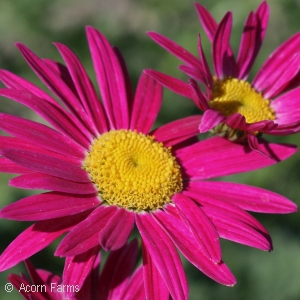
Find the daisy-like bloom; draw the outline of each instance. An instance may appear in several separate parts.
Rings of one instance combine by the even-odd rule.
[[[141,300],[145,299],[142,267],[140,266],[133,273],[133,269],[137,259],[138,247],[136,240],[116,251],[110,253],[100,274],[99,273],[101,258],[99,251],[92,253],[89,263],[93,266],[87,273],[80,259],[80,255],[66,259],[63,275],[60,277],[48,271],[34,268],[30,261],[25,261],[30,280],[23,274],[19,276],[14,274],[10,274],[8,279],[25,299],[32,300],[40,300],[44,299],[53,300],[63,300],[67,299],[74,300],[107,300],[111,299],[118,300]],[[72,271],[72,279],[67,281],[62,279],[66,273],[70,275],[70,268]],[[81,287],[78,284],[78,277],[83,283]]]
[[[202,25],[212,45],[213,74],[210,70],[201,45],[200,34],[198,40],[198,46],[199,58],[164,36],[153,32],[149,33],[151,38],[185,63],[179,68],[193,79],[190,82],[192,92],[188,85],[177,79],[152,70],[147,70],[146,73],[152,76],[172,90],[186,97],[192,98],[200,109],[205,111],[199,127],[201,133],[210,130],[233,141],[240,141],[246,138],[251,148],[272,157],[272,153],[261,148],[258,139],[261,133],[276,135],[286,135],[300,131],[300,88],[297,82],[300,64],[300,32],[294,35],[275,50],[269,57],[255,76],[251,83],[247,81],[251,69],[265,36],[269,15],[269,8],[266,2],[262,2],[256,11],[250,13],[245,22],[238,54],[236,59],[230,45],[230,39],[232,23],[232,13],[228,12],[218,24],[204,7],[196,3],[196,9]],[[205,91],[201,91],[195,80],[205,85]]]
[[[73,52],[62,44],[55,43],[67,66],[48,60],[41,59],[19,42],[17,46],[30,66],[56,97],[60,99],[64,107],[43,91],[31,83],[5,70],[0,71],[0,78],[7,88],[0,89],[0,95],[10,98],[29,107],[52,125],[53,129],[45,125],[18,117],[5,114],[0,114],[0,128],[12,136],[0,136],[0,171],[21,174],[9,182],[11,186],[29,189],[42,189],[48,192],[27,197],[7,206],[0,211],[0,217],[20,221],[38,221],[17,237],[0,256],[0,270],[6,270],[41,250],[62,234],[68,233],[59,244],[55,254],[62,257],[82,255],[80,261],[88,263],[95,248],[114,251],[126,244],[135,224],[141,236],[143,253],[143,273],[146,299],[169,299],[169,294],[175,299],[188,299],[188,288],[185,273],[176,248],[193,264],[212,279],[222,284],[233,285],[236,280],[222,260],[219,236],[264,250],[272,250],[270,238],[265,228],[245,210],[270,213],[287,213],[296,211],[296,206],[289,200],[275,193],[250,186],[206,180],[211,178],[258,169],[276,162],[250,150],[248,146],[232,143],[220,137],[216,137],[199,142],[194,141],[200,119],[199,115],[177,120],[149,132],[157,116],[162,100],[162,86],[144,73],[140,78],[135,95],[132,96],[126,68],[119,51],[111,47],[106,38],[95,29],[87,27],[87,35],[94,67],[102,98],[101,103],[82,65]],[[286,159],[297,150],[292,146],[269,144],[261,144],[277,156],[278,161]]]

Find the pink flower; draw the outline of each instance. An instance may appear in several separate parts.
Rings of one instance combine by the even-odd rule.
[[[186,97],[192,98],[200,109],[205,111],[199,127],[201,133],[210,130],[231,140],[242,140],[247,137],[249,146],[253,149],[272,157],[271,153],[261,148],[257,138],[260,133],[276,135],[286,135],[300,131],[300,89],[298,81],[300,64],[300,33],[295,34],[274,51],[268,58],[250,84],[247,80],[251,69],[265,36],[269,15],[269,8],[265,0],[255,12],[251,12],[246,20],[237,57],[236,59],[229,43],[232,24],[232,13],[228,11],[219,24],[213,18],[207,10],[201,5],[196,3],[196,9],[203,27],[212,44],[213,74],[210,70],[202,49],[200,35],[198,39],[198,46],[199,58],[197,58],[179,45],[157,33],[149,32],[151,38],[185,63],[180,69],[194,79],[190,79],[190,87],[185,83],[177,79],[153,70],[146,70],[147,73],[172,90]],[[195,80],[205,85],[205,92],[201,91]]]
[[[194,265],[212,279],[222,284],[233,285],[237,281],[222,260],[219,236],[227,239],[264,250],[272,250],[270,236],[264,227],[245,210],[269,213],[288,213],[296,211],[296,205],[280,195],[255,187],[225,182],[207,181],[211,178],[249,171],[272,165],[275,161],[252,151],[247,145],[236,144],[219,137],[195,143],[195,136],[198,132],[199,116],[193,116],[167,124],[149,133],[161,106],[162,88],[155,80],[144,74],[140,78],[135,95],[132,95],[125,65],[118,50],[112,48],[104,36],[93,28],[87,27],[87,35],[95,70],[103,101],[100,102],[93,86],[80,62],[70,49],[61,44],[55,43],[67,66],[39,58],[19,42],[17,46],[31,67],[50,90],[65,106],[58,104],[53,98],[31,83],[4,70],[0,71],[0,79],[8,88],[0,89],[0,95],[10,98],[29,107],[51,124],[54,129],[36,122],[5,114],[0,114],[0,128],[14,137],[0,136],[0,171],[21,174],[9,182],[11,186],[29,189],[40,189],[51,191],[24,198],[0,210],[0,217],[15,220],[36,222],[17,237],[0,256],[0,270],[6,270],[41,250],[62,234],[67,233],[54,254],[66,258],[82,255],[81,260],[88,265],[92,254],[99,245],[105,250],[116,251],[126,244],[135,224],[141,236],[143,252],[143,271],[146,298],[168,299],[170,293],[174,299],[188,299],[188,289],[186,277],[177,249]],[[261,147],[272,151],[280,162],[295,153],[296,149],[292,146],[261,143]],[[71,276],[66,268],[63,280]]]
[[[14,274],[10,274],[8,279],[25,299],[35,300],[36,299],[63,300],[67,299],[82,300],[112,299],[129,300],[145,300],[142,268],[140,265],[133,273],[133,269],[137,259],[138,245],[136,240],[116,251],[110,253],[100,274],[99,275],[100,261],[100,254],[98,250],[89,253],[89,265],[91,265],[91,269],[86,270],[86,264],[80,261],[84,254],[73,257],[68,257],[65,264],[62,277],[45,270],[35,269],[28,259],[25,263],[30,277],[30,281],[23,273],[19,276]],[[80,278],[81,285],[80,287],[79,282],[76,278]],[[71,270],[72,277],[69,276]],[[64,278],[66,274],[68,278]]]

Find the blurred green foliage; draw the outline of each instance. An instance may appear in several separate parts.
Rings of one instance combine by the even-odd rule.
[[[156,0],[38,0],[2,0],[0,6],[0,68],[7,69],[34,82],[44,88],[19,54],[13,43],[19,41],[23,42],[39,56],[62,61],[52,42],[56,41],[66,44],[78,55],[86,67],[93,81],[95,82],[90,55],[85,36],[85,25],[92,25],[104,33],[112,44],[120,48],[125,57],[134,87],[140,74],[144,68],[152,68],[186,80],[186,78],[177,68],[179,61],[157,45],[144,33],[148,31],[156,31],[172,39],[193,53],[197,53],[197,34],[201,33],[206,54],[210,57],[211,49],[198,20],[193,1],[169,0],[162,1]],[[190,287],[190,299],[203,299],[260,300],[271,299],[275,300],[288,299],[300,299],[300,217],[297,213],[289,215],[255,215],[270,231],[274,244],[274,252],[268,253],[222,240],[223,258],[237,278],[238,284],[234,288],[218,285],[184,260]],[[300,204],[300,153],[290,159],[272,167],[253,172],[231,176],[228,180],[259,186],[281,194]],[[271,52],[293,34],[300,30],[300,2],[296,0],[270,0],[271,13],[268,30],[263,46],[252,71],[253,76]],[[260,1],[240,1],[236,0],[220,1],[202,0],[201,4],[205,5],[218,21],[230,9],[234,14],[232,38],[232,46],[237,51],[244,21],[249,12],[256,9]],[[198,113],[191,101],[165,90],[164,104],[157,125],[188,115]],[[47,268],[60,274],[63,264],[63,259],[52,256],[58,241],[32,258],[34,264],[39,268]],[[28,195],[32,192],[9,188],[7,184],[12,175],[0,175],[0,208]],[[29,224],[4,220],[0,220],[1,252]],[[39,121],[37,116],[26,108],[9,100],[0,98],[0,111],[18,115]],[[9,273],[24,271],[23,264],[0,274],[0,299],[18,299],[17,291],[9,294],[3,290]],[[270,140],[300,145],[299,134],[282,138],[268,138]]]

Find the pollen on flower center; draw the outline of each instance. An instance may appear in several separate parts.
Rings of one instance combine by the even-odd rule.
[[[171,201],[171,197],[176,193],[182,191],[182,178],[179,165],[178,165],[169,148],[164,147],[162,143],[156,142],[152,136],[146,135],[128,130],[112,130],[102,135],[95,139],[88,154],[85,159],[83,168],[89,173],[91,180],[97,188],[102,199],[111,205],[115,205],[129,209],[138,211],[145,210],[154,210],[162,207]]]
[[[220,112],[227,117],[235,113],[239,113],[245,117],[247,123],[253,123],[265,120],[275,120],[275,112],[271,109],[270,105],[269,100],[263,98],[262,94],[257,92],[248,82],[234,78],[229,78],[222,80],[215,80],[214,89],[212,93],[210,104],[211,107]]]

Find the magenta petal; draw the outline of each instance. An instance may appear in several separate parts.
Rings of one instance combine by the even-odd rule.
[[[134,225],[134,213],[123,208],[119,208],[113,216],[109,220],[101,231],[99,236],[100,244],[105,251],[112,251],[117,250],[126,244],[127,240],[133,229]]]
[[[262,224],[257,220],[250,214],[244,210],[235,205],[217,198],[212,197],[203,193],[203,196],[195,184],[189,191],[183,193],[201,205],[201,207],[207,207],[213,211],[217,211],[227,216],[238,220],[248,225],[257,231],[261,233],[270,240],[269,234]]]
[[[68,156],[75,157],[80,159],[84,159],[85,155],[82,148],[72,140],[58,132],[45,125],[35,122],[18,117],[2,113],[0,115],[0,128],[10,134],[23,140],[33,144],[39,147],[63,154]]]
[[[189,79],[190,85],[192,89],[192,99],[198,108],[203,111],[210,109],[210,107],[208,103],[208,99],[209,95],[205,95],[201,90],[199,87],[199,86],[195,80],[191,79]]]
[[[242,220],[237,219],[235,216],[230,216],[223,213],[222,209],[218,210],[214,208],[207,207],[203,207],[203,210],[212,221],[218,232],[221,237],[232,241],[263,250],[268,251],[272,250],[272,244],[268,235],[267,236],[246,223]]]
[[[256,48],[257,28],[257,21],[256,16],[252,11],[248,17],[245,24],[238,54],[237,60],[238,78],[243,80],[247,78],[255,57],[254,56]]]
[[[207,80],[205,83],[209,89],[212,89],[213,87],[213,78],[207,61],[204,54],[201,39],[200,34],[198,34],[198,50],[200,61],[204,68],[206,74]]]
[[[176,78],[151,69],[147,69],[143,71],[148,75],[152,77],[164,86],[176,93],[185,97],[192,99],[192,92],[191,88],[188,84],[183,81]]]
[[[162,103],[162,86],[155,80],[149,76],[142,72],[137,86],[133,104],[132,107],[132,113],[130,123],[130,130],[136,130],[145,134],[149,132],[153,125],[156,119]]]
[[[218,137],[213,137],[176,151],[176,157],[183,169],[185,176],[190,179],[205,179],[254,170],[274,164],[276,162],[252,150],[248,146],[236,143],[233,143],[225,139]],[[265,149],[272,153],[272,157],[276,157],[276,161],[280,161],[286,159],[292,155],[297,151],[296,147],[292,145],[265,143],[263,142],[261,146]]]
[[[298,50],[300,46],[300,33],[297,33],[290,38],[285,42],[278,47],[269,57],[255,77],[253,81],[253,86],[259,91],[263,91],[268,88],[272,86],[277,87],[277,80],[286,80],[286,84],[288,81],[289,75],[288,75],[290,71],[293,71],[296,76],[295,69],[295,59],[299,62],[299,55]],[[284,74],[284,76],[281,75]]]
[[[108,41],[102,33],[91,27],[87,27],[86,30],[90,49],[98,83],[100,88],[103,101],[108,118],[110,122],[111,129],[128,129],[129,125],[129,116],[127,94],[122,67],[119,62],[119,60]]]
[[[199,128],[200,133],[204,133],[212,129],[216,126],[218,125],[226,119],[226,117],[219,112],[212,109],[209,109],[205,111],[203,115],[200,123]]]
[[[82,253],[98,245],[99,243],[99,233],[103,227],[104,228],[108,221],[115,213],[117,209],[115,206],[106,207],[102,205],[95,209],[85,220],[80,223],[70,231],[66,237],[62,240],[55,253],[56,256],[74,256]]]
[[[164,300],[168,300],[169,298],[169,291],[160,274],[160,273],[155,265],[147,248],[143,242],[142,243],[143,266],[144,282],[146,299],[151,300],[159,299]]]
[[[202,70],[203,68],[199,60],[193,55],[184,48],[177,44],[173,41],[167,38],[162,35],[155,32],[148,32],[148,35],[157,43],[162,47],[168,51],[187,64],[192,66],[196,66],[198,69]]]
[[[75,117],[74,117],[61,108],[57,103],[51,103],[48,101],[44,101],[43,98],[39,98],[28,92],[25,92],[21,90],[0,89],[0,95],[21,103],[27,106],[37,113],[47,121],[54,127],[75,141],[86,149],[88,149],[90,145],[90,141],[88,137],[90,136],[88,132]]]
[[[0,257],[0,271],[6,270],[12,267],[48,246],[50,243],[62,234],[67,231],[87,216],[87,212],[83,213],[66,218],[66,217],[49,220],[41,221],[31,226],[21,233],[3,252]]]
[[[96,126],[98,131],[101,133],[108,131],[108,128],[106,122],[106,116],[104,112],[103,108],[99,100],[96,92],[84,68],[81,63],[77,57],[69,48],[64,45],[59,43],[54,43],[60,52],[66,63],[74,84],[83,106],[86,112]]]
[[[56,101],[45,92],[41,89],[32,83],[23,78],[16,75],[6,70],[0,70],[0,79],[4,84],[4,85],[10,89],[12,89],[21,90],[22,92],[26,91],[35,96],[55,105],[57,105]]]
[[[75,296],[76,292],[80,290],[85,280],[91,271],[93,267],[96,258],[99,252],[99,246],[97,246],[81,254],[71,257],[67,257],[65,263],[62,279],[63,279],[62,284],[69,286],[76,287],[76,288],[66,290],[64,297],[71,299]]]
[[[297,211],[297,206],[290,200],[276,193],[260,188],[242,184],[227,182],[222,182],[198,181],[196,182],[189,182],[187,190],[198,194],[200,203],[201,203],[201,199],[208,197],[215,200],[233,204],[245,210],[264,213],[288,213]],[[216,205],[220,205],[219,201]]]
[[[97,191],[92,183],[83,183],[75,182],[56,177],[55,177],[40,173],[31,173],[27,174],[21,175],[10,180],[9,185],[20,188],[29,189],[33,189],[52,190],[54,191],[74,194],[93,194],[97,193]]]
[[[215,263],[219,263],[221,260],[221,250],[219,238],[218,234],[210,219],[203,212],[199,206],[195,204],[192,200],[185,196],[181,194],[177,194],[173,197],[173,201],[175,202],[177,210],[182,219],[190,230],[198,244],[198,247],[200,251]]]
[[[79,165],[76,165],[51,156],[46,155],[25,150],[13,149],[0,150],[0,154],[12,161],[32,170],[54,176],[73,181],[82,182],[90,182],[90,179],[88,177],[87,172],[81,169]]]
[[[125,290],[136,261],[137,256],[138,246],[137,240],[133,240],[132,242],[117,251],[111,251],[107,259],[104,267],[99,279],[98,290],[99,293],[97,299],[105,299],[109,300],[120,299],[124,299],[121,297]]]
[[[32,172],[32,171],[13,162],[3,157],[0,157],[0,172],[4,173],[19,174],[27,173]]]
[[[218,25],[217,23],[211,15],[209,11],[203,6],[197,3],[195,3],[195,5],[199,19],[210,41],[211,42],[212,42],[218,27]]]
[[[218,79],[222,79],[227,76],[233,76],[234,74],[235,63],[232,51],[229,43],[232,24],[232,13],[228,12],[221,21],[219,25],[213,41],[213,54],[214,70],[216,75]]]
[[[271,153],[269,153],[268,149],[264,148],[263,145],[264,144],[260,144],[258,138],[254,135],[249,133],[247,136],[247,139],[249,147],[254,151],[272,159],[276,160],[276,157],[273,158]]]
[[[145,298],[145,290],[144,285],[143,270],[142,266],[141,266],[137,268],[132,276],[129,281],[126,289],[123,294],[121,298],[123,300],[133,300],[131,299],[140,300],[144,300]],[[163,280],[159,281],[162,282],[162,281]]]
[[[197,68],[193,66],[187,65],[180,65],[179,68],[182,71],[187,75],[202,83],[207,84],[207,77],[208,77],[206,73],[205,74],[203,69],[200,70]]]
[[[172,146],[177,144],[190,138],[195,136],[199,133],[198,130],[198,126],[201,120],[201,116],[188,116],[190,117],[183,118],[169,123],[161,126],[151,132],[151,136],[152,134],[158,142],[163,142],[166,147]]]
[[[160,222],[165,229],[172,240],[182,254],[194,265],[205,274],[217,282],[226,285],[230,286],[234,285],[236,281],[234,277],[225,263],[221,262],[216,264],[198,251],[197,243],[190,231],[182,221],[178,214],[177,210],[174,206],[168,205],[168,213],[161,211],[157,211],[154,215],[156,219]]]
[[[136,223],[144,244],[148,251],[154,263],[166,285],[171,295],[175,299],[188,299],[188,286],[184,270],[178,254],[174,245],[166,234],[149,213],[141,213],[136,215]]]
[[[288,125],[294,122],[296,122],[300,120],[300,89],[299,87],[286,93],[280,96],[271,103],[271,107],[275,110],[276,114],[276,122],[280,125]]]
[[[61,100],[77,119],[83,126],[90,125],[90,121],[87,116],[80,102],[65,82],[60,78],[58,73],[51,68],[24,45],[20,43],[16,43],[16,45],[19,49],[27,62],[34,71],[38,76],[53,93]],[[84,127],[87,129],[89,127]]]
[[[22,199],[7,206],[0,210],[0,218],[4,218],[13,220],[26,221],[34,221],[43,220],[60,217],[76,214],[92,208],[100,204],[100,202],[97,196],[91,195],[88,196],[67,194],[62,193],[48,192],[50,193],[39,194],[30,196]]]

